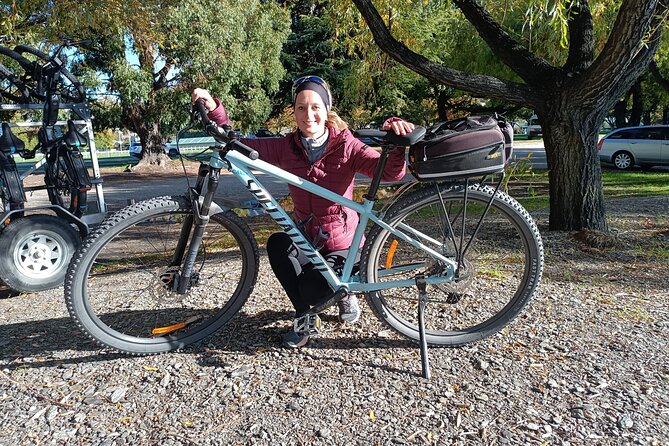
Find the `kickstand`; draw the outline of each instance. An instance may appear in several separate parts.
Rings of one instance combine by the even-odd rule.
[[[421,275],[416,278],[416,283],[419,293],[418,318],[419,337],[420,343],[420,348],[422,371],[422,377],[426,379],[430,379],[431,375],[430,371],[426,337],[425,332],[424,313],[427,302],[426,282],[425,277]]]

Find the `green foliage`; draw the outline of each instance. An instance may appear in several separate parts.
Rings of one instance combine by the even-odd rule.
[[[390,115],[399,115],[418,123],[425,124],[454,115],[443,115],[447,108],[471,109],[481,106],[465,94],[454,89],[435,85],[394,61],[374,44],[371,32],[347,0],[334,0],[329,3],[328,13],[324,16],[332,29],[335,48],[344,52],[350,61],[348,70],[343,73],[345,95],[338,108],[356,124],[365,124],[371,121],[378,122]],[[375,5],[397,39],[434,62],[445,63],[450,67],[476,73],[488,74],[517,81],[515,74],[500,62],[483,42],[461,12],[449,2],[424,0],[405,2],[377,1]],[[514,11],[518,28],[522,27],[523,15]],[[499,108],[505,108],[505,104],[497,102]],[[359,117],[366,117],[367,121],[360,121]],[[443,111],[438,114],[440,104]]]
[[[115,145],[118,146],[118,134],[109,128],[105,128],[105,129],[95,132],[95,142],[97,150],[108,150],[114,148]]]
[[[143,136],[156,128],[165,133],[173,133],[186,121],[191,89],[197,86],[209,89],[223,100],[242,128],[257,127],[264,123],[271,111],[271,94],[276,91],[285,72],[278,57],[288,32],[289,18],[285,10],[273,2],[254,0],[245,2],[202,0],[169,1],[145,0],[97,0],[85,2],[70,0],[30,0],[12,5],[0,11],[0,19],[7,42],[24,42],[28,34],[42,41],[60,42],[60,37],[91,38],[94,43],[78,55],[73,71],[83,79],[91,90],[105,91],[108,96],[99,96],[94,108],[97,130],[101,124],[117,128],[120,123]]]
[[[502,183],[502,188],[507,194],[510,190],[510,183],[527,182],[526,191],[529,196],[536,196],[533,180],[535,176],[531,160],[532,152],[527,157],[515,160],[514,162],[508,164],[505,169],[505,176]]]

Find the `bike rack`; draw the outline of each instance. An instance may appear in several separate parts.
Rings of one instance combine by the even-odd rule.
[[[96,213],[83,215],[80,220],[89,225],[94,225],[101,222],[107,213],[107,209],[102,188],[103,181],[101,176],[93,132],[90,109],[86,103],[59,103],[58,110],[69,110],[78,116],[80,119],[72,121],[79,126],[83,126],[83,131],[89,135],[89,149],[93,174],[91,182],[95,189],[98,212]],[[32,110],[43,110],[43,104],[0,104],[0,110],[7,111]],[[46,163],[46,158],[44,157],[38,161],[25,172],[19,176],[22,181]],[[9,123],[9,127],[41,127],[44,123],[35,121],[26,121],[22,122]],[[67,121],[57,121],[56,125],[65,125]]]

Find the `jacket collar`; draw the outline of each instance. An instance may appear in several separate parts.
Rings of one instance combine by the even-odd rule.
[[[327,156],[329,154],[339,147],[344,139],[344,131],[334,128],[328,128],[329,132],[329,137],[328,141],[323,157]],[[305,159],[308,159],[306,152],[306,150],[301,141],[299,130],[300,129],[296,129],[292,135],[292,140],[299,152],[301,152]]]

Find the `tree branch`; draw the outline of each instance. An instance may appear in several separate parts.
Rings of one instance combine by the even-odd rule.
[[[508,66],[529,85],[545,84],[547,77],[558,76],[562,74],[560,69],[552,66],[544,59],[536,55],[510,36],[492,17],[477,0],[452,0],[459,7],[467,19],[475,28],[481,37],[501,61]]]
[[[567,60],[563,68],[568,73],[578,73],[584,71],[592,62],[594,58],[594,28],[592,15],[587,0],[582,0],[578,3],[573,3],[569,13],[568,25],[569,39],[569,52]]]
[[[658,4],[658,0],[624,0],[620,8],[614,25],[603,50],[597,58],[584,73],[583,81],[589,86],[591,91],[600,91],[616,85],[626,78],[630,72],[636,72],[637,68],[632,64],[644,61],[643,55],[647,53],[649,45],[657,49],[657,42],[653,42],[659,38],[660,32],[658,28],[666,8],[665,4]],[[644,38],[653,24],[655,25],[650,42],[644,44]],[[647,59],[642,67],[647,66]]]
[[[393,37],[370,0],[352,0],[370,28],[377,45],[394,59],[403,65],[435,82],[463,90],[479,96],[502,99],[512,103],[527,105],[531,105],[537,100],[537,96],[530,87],[522,84],[502,80],[495,77],[464,72],[452,69],[429,60],[423,56],[414,52]]]
[[[659,27],[656,27],[654,32],[651,34],[650,39],[646,46],[641,49],[632,60],[630,67],[623,78],[613,86],[610,97],[617,98],[625,94],[648,67],[652,60],[652,58],[660,44],[661,31]]]

